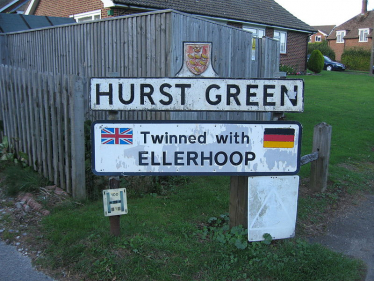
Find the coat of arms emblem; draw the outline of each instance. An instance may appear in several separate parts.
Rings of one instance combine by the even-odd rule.
[[[210,63],[210,55],[211,51],[210,49],[211,45],[209,44],[201,44],[189,43],[185,45],[185,59],[186,65],[189,71],[196,75],[200,75],[205,72],[208,68]]]

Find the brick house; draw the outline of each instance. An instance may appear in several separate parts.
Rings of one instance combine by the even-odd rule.
[[[325,25],[323,26],[313,26],[311,27],[318,31],[316,32],[318,33],[312,34],[309,38],[309,43],[316,43],[324,41],[331,33],[334,30],[335,26],[336,25]]]
[[[345,49],[349,49],[355,47],[362,48],[368,50],[372,49],[373,43],[373,37],[374,15],[374,10],[370,11],[367,11],[367,0],[363,0],[362,10],[361,13],[351,19],[336,27],[334,30],[327,38],[329,45],[335,52],[336,56],[336,60],[340,61],[343,53]]]
[[[257,37],[261,37],[265,36],[273,38],[277,38],[280,42],[280,60],[282,64],[294,67],[298,71],[305,71],[308,39],[310,34],[315,33],[314,29],[294,16],[273,0],[233,0],[229,1],[225,0],[188,0],[178,1],[174,0],[164,1],[140,0],[67,0],[63,1],[57,0],[31,0],[26,13],[27,14],[66,17],[73,17],[79,22],[94,20],[143,12],[166,9],[172,9],[192,14],[247,30],[251,32]]]

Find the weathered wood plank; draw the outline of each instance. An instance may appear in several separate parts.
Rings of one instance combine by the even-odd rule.
[[[318,151],[318,159],[312,162],[311,166],[310,181],[310,187],[313,191],[318,192],[324,192],[327,187],[328,173],[328,169],[330,153],[331,143],[332,127],[324,122],[319,124],[314,127],[313,144],[313,151]]]

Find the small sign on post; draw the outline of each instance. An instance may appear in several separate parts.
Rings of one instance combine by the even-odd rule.
[[[297,207],[299,180],[299,176],[279,176],[275,177],[248,177],[248,241],[260,241],[264,240],[263,235],[267,233],[271,235],[273,239],[281,239],[290,238],[295,235],[295,228],[297,211]]]
[[[103,190],[104,215],[107,216],[113,216],[126,214],[128,213],[127,204],[127,199],[126,190],[125,188],[122,188],[118,189],[113,189]]]

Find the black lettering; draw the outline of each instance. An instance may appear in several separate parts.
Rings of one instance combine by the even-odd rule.
[[[228,159],[228,157],[226,153],[222,151],[219,151],[219,152],[215,154],[214,159],[215,163],[220,166],[222,166],[226,164]],[[223,155],[224,158],[223,162],[219,162],[219,158],[218,160],[219,155]]]
[[[255,157],[255,153],[251,152],[245,152],[245,165],[248,165],[249,161],[251,161],[255,160],[256,156]]]
[[[296,94],[295,99],[290,99],[288,95],[288,90],[286,86],[282,85],[281,88],[281,106],[284,106],[285,104],[285,96],[286,94],[288,99],[289,99],[293,106],[296,106],[297,104],[297,94]],[[298,87],[296,84],[294,87],[294,92],[297,93],[298,89]]]
[[[147,97],[150,103],[153,105],[155,104],[151,96],[153,95],[154,89],[152,85],[150,84],[140,84],[140,93],[141,105],[144,105],[145,103],[145,97]],[[148,89],[148,91],[145,90]]]
[[[196,143],[196,136],[192,135],[191,134],[188,138],[189,142],[192,143]]]
[[[275,102],[270,102],[269,103],[268,98],[272,98],[274,94],[275,93],[269,93],[268,90],[271,89],[275,89],[275,85],[264,85],[264,89],[263,102],[264,106],[275,106]]]
[[[246,134],[243,132],[242,133],[241,139],[242,141],[241,142],[242,144],[245,143],[249,144],[250,139],[248,135],[244,135]]]
[[[155,153],[153,150],[151,153],[151,165],[154,166],[158,166],[161,164],[159,162],[155,162]]]
[[[148,152],[146,151],[139,151],[139,166],[146,166],[149,164],[145,162],[144,161],[148,159],[147,156],[143,156],[148,154]]]
[[[165,83],[160,86],[160,93],[168,98],[168,100],[167,101],[161,100],[160,101],[161,104],[166,105],[170,105],[172,103],[173,99],[172,95],[170,93],[166,92],[165,92],[164,88],[169,88],[169,90],[172,86],[169,84]]]
[[[187,166],[191,166],[190,165],[191,160],[196,166],[198,165],[197,160],[198,157],[198,153],[194,151],[187,151]]]
[[[259,105],[258,102],[251,102],[251,98],[257,96],[257,93],[253,92],[251,92],[251,89],[258,89],[258,85],[247,85],[246,100],[246,105],[249,106],[257,106]]]
[[[187,143],[187,136],[185,135],[180,135],[179,138],[179,142],[181,145],[182,141],[183,143]]]
[[[165,166],[170,166],[173,164],[171,163],[166,162],[166,158],[167,154],[166,151],[163,151],[163,157],[162,161],[163,159],[162,164]]]
[[[148,143],[147,142],[147,137],[146,139],[147,134],[150,134],[150,132],[141,132],[139,133],[144,135],[144,144]]]
[[[185,90],[187,88],[191,88],[191,84],[176,84],[175,87],[177,88],[181,88],[181,105],[185,105],[185,93],[186,95]]]
[[[100,105],[100,97],[103,96],[108,96],[109,98],[109,105],[112,105],[113,103],[113,88],[111,83],[109,83],[109,92],[100,92],[100,84],[96,84],[96,104],[99,105]]]
[[[174,141],[174,143],[178,143],[178,139],[177,135],[170,135],[169,138],[169,142],[171,145]]]
[[[240,93],[240,89],[238,85],[227,84],[227,90],[226,105],[230,105],[231,104],[230,101],[232,97],[235,101],[237,105],[241,105],[239,99],[238,100],[238,96]],[[233,92],[231,92],[232,89],[236,90]]]
[[[223,143],[224,145],[227,141],[228,137],[228,135],[216,135],[216,139],[218,144]]]
[[[236,151],[232,153],[231,152],[230,159],[230,163],[235,166],[236,166],[241,164],[243,160],[243,156],[242,153],[241,153],[237,151]],[[234,156],[237,155],[239,156],[239,161],[235,162],[234,161]]]
[[[205,144],[206,142],[206,132],[204,132],[203,135],[198,136],[198,142],[201,144]]]
[[[129,100],[125,100],[123,97],[123,85],[121,84],[117,85],[119,86],[119,99],[122,104],[131,104],[134,100],[134,84],[131,84],[130,89],[131,87],[130,94],[130,98]]]
[[[236,132],[235,131],[234,138],[235,139],[234,142],[235,144],[239,144],[238,138],[239,136],[240,135]]]
[[[159,143],[161,144],[164,138],[164,135],[151,135],[152,142],[155,144],[155,143]]]
[[[206,101],[211,105],[216,105],[220,103],[221,101],[221,95],[216,95],[216,100],[214,101],[211,100],[209,94],[210,94],[210,90],[213,89],[220,89],[219,85],[213,84],[209,86],[208,87],[206,90],[205,97],[206,95]]]
[[[175,166],[182,166],[185,164],[182,162],[183,163],[179,162],[183,160],[183,154],[185,152],[181,151],[176,151],[174,154],[174,160]],[[181,154],[182,156],[180,156]]]
[[[212,166],[213,161],[212,157],[213,158],[212,152],[210,150],[209,155],[210,156],[205,156],[204,152],[202,150],[201,155],[201,166],[205,165],[204,164],[204,161],[209,161],[209,165]]]

